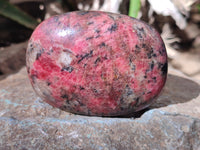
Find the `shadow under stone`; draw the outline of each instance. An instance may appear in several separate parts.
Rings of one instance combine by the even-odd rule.
[[[199,96],[200,92],[200,85],[193,81],[188,79],[170,74],[169,74],[165,85],[163,89],[160,94],[152,104],[147,108],[138,112],[133,113],[125,116],[122,116],[122,118],[126,118],[131,117],[138,118],[142,116],[145,112],[151,109],[163,107],[173,104],[184,103],[192,100]]]
[[[164,86],[163,90],[156,100],[150,107],[151,109],[154,108],[164,107],[173,104],[184,103],[192,100],[199,96],[200,92],[200,85],[193,81],[185,78],[169,74],[167,80],[165,87]]]

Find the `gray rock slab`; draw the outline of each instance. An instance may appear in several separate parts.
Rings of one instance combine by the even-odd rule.
[[[200,150],[200,84],[197,82],[186,77],[175,70],[169,68],[169,73],[166,85],[154,104],[138,115],[127,116],[122,118],[94,117],[76,115],[62,111],[43,102],[34,92],[27,77],[27,73],[24,67],[21,71],[16,74],[8,76],[8,77],[0,82],[0,149],[4,150],[17,149],[33,149],[33,150],[37,149],[41,150],[45,149],[52,150],[50,149],[93,150],[144,150],[161,150],[174,150],[178,149],[183,150]]]

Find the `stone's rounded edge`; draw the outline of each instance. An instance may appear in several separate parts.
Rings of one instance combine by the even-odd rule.
[[[34,81],[33,81],[31,82],[34,88],[41,97],[43,97],[43,99],[48,99],[48,100],[50,99],[50,101],[48,103],[57,107],[61,107],[59,106],[63,104],[61,104],[55,105],[54,102],[56,100],[52,99],[49,98],[51,97],[45,96],[49,94],[43,94],[47,92],[44,92],[40,93],[40,91],[42,91],[39,87],[39,90],[37,90],[33,84]],[[121,115],[126,115],[136,111],[138,111],[147,107],[153,102],[154,98],[152,98],[148,103],[140,104],[144,106],[142,106],[139,108],[134,110],[133,108],[132,111],[128,111],[127,113]],[[112,115],[100,114],[95,114],[87,113],[87,115],[91,115],[104,116],[117,116],[119,115],[115,113],[114,115],[110,114]],[[161,40],[162,41],[161,37],[160,36],[157,31],[154,31]],[[152,29],[155,30],[155,29],[151,27],[147,24],[145,22],[145,25],[149,27],[152,31]],[[52,17],[47,20],[48,21],[52,19],[52,18],[56,18],[57,16],[56,17]],[[37,59],[37,55],[39,58],[39,55],[36,54],[35,56],[36,58],[34,59]],[[29,77],[31,78],[32,81],[33,79],[33,77]],[[74,12],[69,12],[71,13],[66,13],[69,14]],[[165,75],[166,77],[167,72],[167,70]],[[142,22],[142,21],[137,20],[137,21]],[[166,83],[166,78],[164,79],[165,81]],[[83,112],[84,115],[86,113],[84,112]],[[83,113],[78,113],[78,114],[82,114]],[[126,15],[122,15],[120,16],[124,16]],[[102,12],[105,13],[106,15],[106,12]],[[38,29],[40,27],[39,25]],[[70,110],[66,109],[68,111]],[[69,111],[71,112],[72,112],[74,111]],[[77,111],[73,112],[76,113],[76,112]],[[87,14],[86,11],[85,13]],[[111,14],[113,13],[108,13]],[[65,15],[67,14],[62,14]],[[28,66],[27,69],[28,71]],[[166,53],[166,50],[165,51]],[[47,91],[48,93],[48,90]]]

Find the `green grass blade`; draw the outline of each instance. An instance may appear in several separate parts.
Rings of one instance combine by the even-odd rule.
[[[199,14],[200,12],[200,4],[198,4],[197,7]]]
[[[38,22],[33,18],[26,13],[21,10],[17,7],[9,3],[8,1],[4,0],[0,0],[0,15],[4,16],[17,22],[28,28],[33,29],[38,25]]]
[[[140,11],[141,3],[140,5],[140,0],[130,0],[129,10],[129,14],[128,15],[135,18],[138,16],[138,12]]]

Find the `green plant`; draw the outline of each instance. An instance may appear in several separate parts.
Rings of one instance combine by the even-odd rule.
[[[198,3],[197,8],[200,14],[200,3],[199,5]]]
[[[4,0],[0,0],[0,15],[4,16],[17,22],[28,28],[33,29],[38,25],[38,22],[33,18],[29,15],[17,7],[9,3],[8,1]]]
[[[140,1],[141,0],[130,0],[129,8],[129,12],[128,15],[135,18],[138,16],[138,12],[139,12],[141,6]]]

